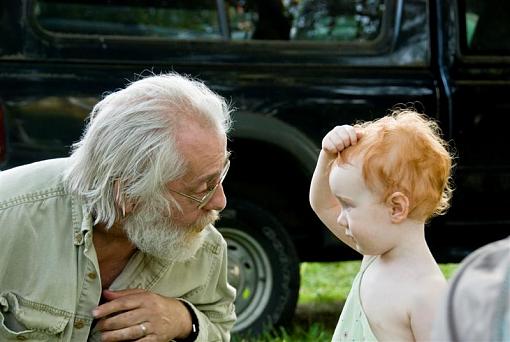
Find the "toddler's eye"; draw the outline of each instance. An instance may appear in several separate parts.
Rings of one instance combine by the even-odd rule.
[[[345,201],[340,201],[342,209],[345,210],[349,210],[347,209],[351,208],[351,205],[347,203],[343,202]]]

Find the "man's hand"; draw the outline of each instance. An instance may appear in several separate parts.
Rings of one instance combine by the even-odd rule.
[[[129,289],[120,291],[103,290],[103,295],[108,302],[99,306],[93,310],[94,317],[99,320],[97,327],[101,334],[101,341],[123,341],[127,340],[140,341],[169,341],[176,338],[186,338],[191,331],[192,323],[191,316],[186,307],[177,299],[169,298],[141,289]]]

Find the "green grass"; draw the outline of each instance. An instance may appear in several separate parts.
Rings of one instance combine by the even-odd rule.
[[[299,296],[299,304],[318,303],[327,303],[345,300],[352,284],[354,278],[358,272],[360,265],[360,261],[348,261],[346,262],[310,263],[302,263],[300,267],[301,279],[301,284]]]
[[[360,267],[360,261],[342,262],[302,263],[300,267],[301,281],[297,311],[293,324],[288,328],[267,332],[256,338],[245,338],[234,336],[232,342],[314,342],[331,341],[335,326],[344,302],[350,290],[352,282]],[[447,279],[451,277],[458,264],[440,264],[441,269]]]
[[[345,301],[351,287],[354,278],[359,270],[361,261],[348,261],[346,262],[314,263],[302,263],[300,267],[301,279],[301,284],[298,304],[317,303],[340,302]],[[447,279],[450,277],[456,268],[457,264],[440,264],[440,268]]]
[[[302,326],[294,325],[288,330],[281,328],[277,331],[264,332],[262,335],[256,338],[244,338],[237,336],[233,336],[232,342],[310,342],[331,341],[333,332],[329,329],[325,328],[323,324],[319,323],[314,323],[309,326]]]

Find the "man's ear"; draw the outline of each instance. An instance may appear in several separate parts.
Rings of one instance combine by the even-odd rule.
[[[136,203],[133,201],[129,199],[128,198],[125,202],[125,206],[123,209],[123,215],[125,216],[133,212],[136,207]]]
[[[115,204],[119,210],[122,215],[122,217],[124,217],[128,214],[129,214],[135,209],[136,205],[133,201],[127,198],[123,198],[121,194],[121,181],[119,180],[115,180],[114,182],[114,186]]]
[[[405,220],[408,216],[409,210],[409,201],[408,197],[404,194],[400,192],[396,192],[388,196],[387,203],[391,211],[391,219],[392,223],[400,223]]]

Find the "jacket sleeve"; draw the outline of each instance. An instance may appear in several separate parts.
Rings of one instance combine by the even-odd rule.
[[[227,251],[225,239],[220,238],[218,257],[217,261],[211,271],[212,277],[201,295],[205,298],[211,299],[197,304],[185,299],[180,299],[187,302],[193,309],[198,319],[199,333],[196,341],[201,342],[226,341],[230,341],[230,332],[236,320],[234,301],[236,294],[236,290],[227,283]]]

